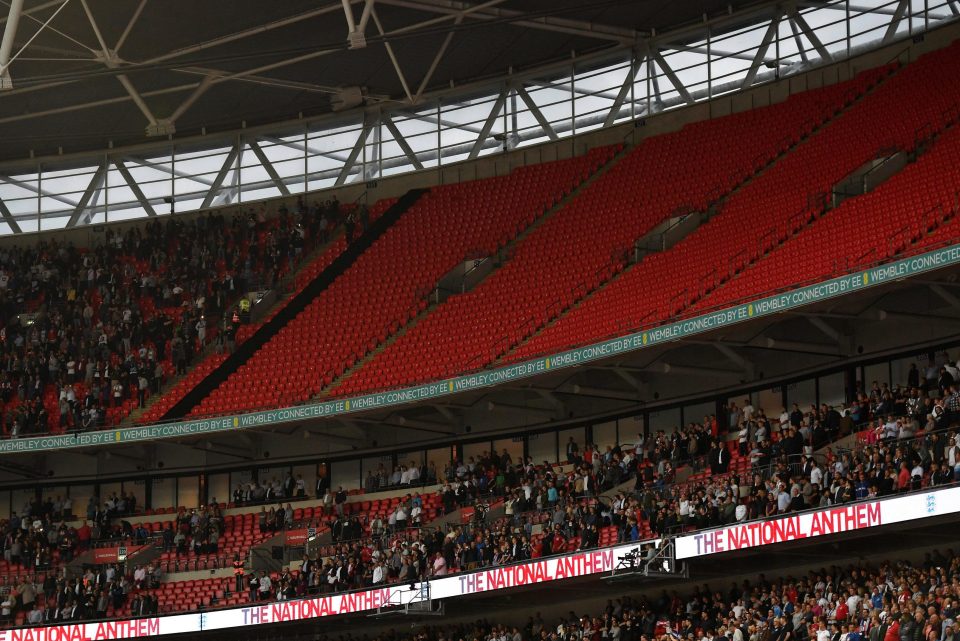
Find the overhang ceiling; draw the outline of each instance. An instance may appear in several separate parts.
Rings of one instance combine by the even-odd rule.
[[[362,21],[367,46],[350,49],[348,20],[343,2],[328,0],[202,0],[24,0],[9,67],[11,87],[0,92],[0,161],[83,151],[153,141],[174,129],[177,137],[232,129],[330,112],[332,96],[345,87],[362,87],[365,103],[408,102],[422,90],[426,93],[535,67],[583,53],[630,45],[639,38],[764,2],[728,0],[491,0],[473,3],[440,0],[346,0],[357,32]],[[0,20],[6,26],[12,0],[0,0]],[[150,122],[159,123],[148,137]]]

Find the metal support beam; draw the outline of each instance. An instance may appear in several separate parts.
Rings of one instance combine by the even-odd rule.
[[[646,56],[642,56],[635,60],[631,60],[631,65],[624,80],[605,119],[603,125],[604,128],[612,126],[619,114],[623,104],[629,94],[631,89],[636,81],[636,77]]]
[[[948,291],[943,286],[936,284],[927,285],[930,290],[953,308],[956,309],[960,309],[960,298]]]
[[[342,4],[344,11],[346,19],[348,29],[348,33],[356,32],[356,26],[350,0],[342,0]]]
[[[503,108],[507,95],[508,91],[505,87],[501,91],[479,133],[476,141],[468,156],[469,161],[475,159],[479,154],[483,146]]]
[[[40,188],[35,184],[15,179],[9,176],[2,176],[2,182],[27,190],[43,197],[52,199],[67,205],[72,209],[77,205],[77,201],[61,195],[53,193]]]
[[[435,56],[423,78],[419,86],[412,102],[415,104],[419,103],[420,99],[448,48],[452,40],[455,30],[450,30],[446,35],[442,44]],[[454,21],[455,26],[460,25],[465,16],[461,13],[457,15]]]
[[[524,87],[518,86],[516,91],[533,116],[534,116],[541,128],[551,141],[559,140],[558,136],[550,123],[545,117],[540,109],[534,102]]]
[[[204,94],[206,93],[213,84],[213,76],[207,75],[201,80],[199,84],[190,95],[186,97],[176,109],[168,116],[166,120],[173,124]]]
[[[9,64],[14,42],[23,8],[23,0],[11,0],[8,15],[0,45],[0,90],[12,88],[12,83],[9,71]]]
[[[745,89],[752,85],[762,65],[771,44],[778,31],[782,15],[781,11],[777,11],[772,18],[758,48],[746,75],[741,84],[741,88]]]
[[[690,376],[713,377],[723,376],[740,378],[743,373],[739,371],[718,368],[694,367],[664,363],[659,366],[660,371],[666,374]]]
[[[947,3],[950,9],[953,16],[960,16],[960,6],[958,6],[957,0],[947,0]]]
[[[122,158],[114,158],[113,163],[124,180],[130,188],[135,197],[137,198],[147,215],[153,217],[157,215],[154,209],[138,184],[133,178]]]
[[[6,62],[0,63],[0,78],[6,77],[9,78],[9,68],[13,61],[17,59],[50,24],[69,3],[71,0],[64,0],[54,12],[20,48],[16,53],[11,55],[8,51]],[[15,16],[8,16],[4,31],[4,40],[0,41],[0,45],[8,46],[11,52],[15,35],[15,29],[10,29],[11,33],[9,44],[5,45],[7,32],[12,22],[18,22],[20,15],[27,15],[28,11],[22,11],[22,2],[21,5],[21,10],[17,11]],[[17,18],[11,21],[11,17]]]
[[[652,58],[670,81],[681,97],[687,104],[693,104],[694,101],[691,95],[670,66],[665,60],[658,49],[655,46],[651,51]]]
[[[526,405],[519,405],[501,402],[487,401],[487,410],[491,412],[497,411],[501,411],[527,413],[531,413],[546,416],[552,418],[555,414],[555,408],[543,408]]]
[[[259,138],[265,142],[276,145],[281,145],[309,155],[322,156],[340,163],[346,162],[347,156],[323,150],[301,142],[286,140],[275,136],[263,135]]]
[[[791,17],[788,21],[793,37],[803,64],[805,65],[809,63],[809,59],[806,52],[806,48],[801,38],[799,29],[795,21]]]
[[[71,228],[75,227],[81,216],[85,214],[88,206],[96,193],[101,189],[105,180],[107,171],[107,162],[104,160],[92,176],[87,188],[78,202],[67,223],[66,228]]]
[[[728,345],[720,342],[711,342],[715,349],[718,351],[735,365],[743,372],[751,378],[753,378],[754,366],[751,362],[739,354],[732,348]]]
[[[416,154],[409,145],[406,139],[396,126],[388,114],[384,113],[381,116],[381,122],[383,123],[394,138],[398,145],[411,162],[416,170],[421,170],[424,168]]]
[[[89,23],[96,37],[101,49],[103,64],[110,69],[118,67],[116,53],[110,50],[94,16],[86,0],[80,0]],[[117,79],[140,110],[151,126],[155,126],[157,121],[152,112],[145,102],[143,98],[133,85],[129,78],[126,74],[119,74]]]
[[[409,102],[413,103],[414,101],[408,84],[390,43],[389,40],[384,39],[384,44],[385,48]],[[371,10],[371,16],[381,37],[385,37],[386,34],[380,21],[375,8]]]
[[[832,56],[811,28],[800,12],[794,11],[791,16],[813,47],[815,48],[823,62],[829,63],[833,61]]]
[[[636,403],[639,399],[636,391],[625,391],[574,384],[569,386],[563,386],[557,390],[558,393],[569,394],[609,400],[626,401]]]
[[[125,28],[114,47],[114,53],[119,52],[125,43],[130,33],[140,17],[147,3],[147,0],[140,0],[137,8],[127,23]]]
[[[290,191],[286,185],[280,177],[272,163],[263,151],[256,140],[251,139],[246,142],[252,151],[280,192],[284,196],[290,196]]]
[[[896,35],[897,30],[905,14],[909,7],[910,0],[900,0],[896,8],[883,37],[882,42],[885,44],[891,41]]]
[[[17,234],[22,233],[22,230],[4,202],[0,198],[0,217],[7,223],[11,230],[13,232]]]
[[[372,128],[371,124],[365,123],[352,150],[344,164],[335,182],[335,186],[342,186],[350,174],[364,146]]]
[[[754,346],[778,351],[799,352],[815,355],[834,356],[841,356],[842,354],[837,344],[831,344],[815,343],[804,341],[777,339],[767,337]]]
[[[210,207],[216,197],[220,195],[219,192],[227,175],[231,170],[235,169],[234,165],[239,151],[239,145],[235,143],[231,148],[224,160],[222,167],[215,178],[203,200],[200,209],[206,209]]]
[[[632,43],[638,34],[634,30],[551,16],[526,19],[523,11],[506,9],[490,8],[496,4],[500,4],[504,0],[496,0],[478,5],[473,5],[456,0],[378,0],[383,4],[450,15],[454,15],[461,11],[475,19],[487,21],[494,20],[508,21],[512,24],[522,27],[572,35],[625,44]]]
[[[374,6],[375,0],[365,0],[365,3],[357,29],[360,33],[364,33]]]
[[[631,387],[639,393],[640,393],[646,389],[647,385],[624,368],[616,367],[611,370]]]
[[[879,310],[877,316],[880,321],[891,320],[903,320],[921,323],[937,322],[950,323],[956,324],[959,318],[947,316],[930,314],[922,314],[884,310]]]
[[[134,103],[140,110],[150,125],[157,125],[157,120],[151,110],[147,105],[142,97],[133,85],[126,74],[122,74],[117,77],[118,80],[130,96]]]
[[[839,342],[841,338],[841,333],[835,329],[824,320],[821,318],[814,316],[806,316],[808,322],[833,341]]]

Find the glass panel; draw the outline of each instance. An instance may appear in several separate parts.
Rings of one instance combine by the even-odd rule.
[[[218,474],[212,474],[208,475],[208,491],[207,489],[208,501],[211,504],[228,504],[231,500],[231,494],[230,477],[229,473],[222,473]]]
[[[787,386],[787,401],[790,409],[795,402],[799,406],[802,411],[806,412],[810,406],[816,403],[815,384],[814,378],[796,383],[792,383]]]
[[[436,470],[438,479],[443,480],[444,469],[452,462],[453,456],[451,452],[451,448],[438,448],[427,451],[427,461],[428,467],[432,465]]]
[[[94,497],[94,485],[74,485],[67,488],[69,497],[72,504],[71,508],[73,514],[79,518],[86,518],[89,513],[91,507],[96,508],[95,502],[91,502]]]
[[[617,435],[617,421],[611,421],[609,422],[593,425],[592,430],[594,443],[598,446],[601,452],[604,452],[608,446],[612,447],[619,445]]]
[[[313,496],[315,490],[317,474],[316,469],[316,465],[312,464],[306,465],[297,465],[293,467],[295,483],[298,488],[302,480],[304,495],[308,497]]]
[[[828,406],[835,407],[844,405],[846,396],[843,372],[838,372],[830,375],[819,377],[819,384],[820,404],[826,403]]]
[[[469,465],[472,459],[474,463],[478,463],[480,459],[489,454],[491,444],[487,441],[480,442],[464,444],[463,449],[463,453],[464,461]]]
[[[252,471],[248,470],[244,470],[236,472],[230,472],[231,502],[233,498],[233,492],[239,488],[242,490],[246,488],[250,483],[253,477]]]
[[[123,487],[124,493],[128,495],[132,492],[136,500],[135,507],[137,513],[141,513],[144,511],[145,501],[145,494],[146,482],[142,479],[136,479],[138,480],[128,481],[123,483]]]
[[[890,376],[888,363],[884,362],[864,366],[864,376],[863,385],[864,391],[868,393],[875,383],[882,387],[885,384],[889,384],[889,380]]]
[[[544,462],[557,463],[557,436],[556,432],[548,432],[546,433],[534,434],[528,435],[528,453],[533,462],[538,465]]]
[[[363,487],[368,492],[376,491],[383,487],[387,486],[394,471],[392,464],[392,457],[388,456],[379,456],[377,457],[366,457],[362,459],[362,465]]]
[[[582,458],[584,450],[586,444],[585,429],[583,427],[558,431],[559,455],[560,461],[570,461],[571,442],[576,445],[577,458]]]
[[[177,477],[177,505],[192,508],[199,506],[199,477],[195,476],[190,476],[186,477]]]
[[[341,461],[332,463],[331,468],[331,487],[333,492],[336,492],[337,488],[341,486],[346,490],[358,489],[361,487],[360,466],[355,459],[354,461]]]
[[[661,430],[668,434],[672,433],[680,424],[680,408],[673,408],[675,409],[663,410],[650,413],[650,429],[651,433]]]
[[[153,479],[152,498],[152,506],[153,510],[162,509],[177,507],[176,492],[176,479],[172,478],[158,478]]]
[[[515,438],[495,440],[493,444],[493,452],[502,459],[504,452],[508,454],[512,463],[517,464],[523,460],[523,440],[520,436]]]

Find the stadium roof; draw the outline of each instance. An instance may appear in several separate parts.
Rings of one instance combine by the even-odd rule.
[[[236,129],[240,127],[329,112],[342,88],[360,87],[366,104],[416,101],[419,94],[535,67],[588,52],[631,45],[639,38],[765,2],[728,0],[596,0],[490,0],[472,3],[444,0],[285,0],[276,3],[259,0],[127,0],[0,0],[1,21],[13,37],[0,52],[0,69],[11,58],[0,97],[0,161],[92,150],[156,140],[174,131],[178,136]],[[351,30],[366,37],[348,37]]]

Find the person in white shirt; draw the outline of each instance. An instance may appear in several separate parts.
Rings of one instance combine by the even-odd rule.
[[[411,465],[408,469],[408,482],[411,484],[415,483],[419,480],[420,476],[419,467],[415,463],[411,461]]]
[[[385,578],[385,574],[382,560],[375,565],[372,574],[372,584],[377,585],[384,582]]]
[[[439,552],[437,552],[432,565],[433,577],[441,577],[447,575],[447,565],[444,556]]]
[[[138,565],[135,567],[134,578],[135,585],[139,590],[143,587],[146,576],[146,569],[142,566]]]
[[[755,413],[755,409],[749,399],[744,399],[744,405],[742,409],[742,414],[744,422],[748,422],[753,419]]]
[[[261,576],[259,580],[259,586],[258,588],[260,601],[269,599],[272,585],[270,577],[265,572],[261,572]]]
[[[409,469],[405,467],[401,467],[402,470],[399,481],[399,484],[406,485],[410,484],[410,473]]]
[[[823,477],[823,471],[819,467],[814,460],[810,472],[810,483],[819,487],[822,487]]]

